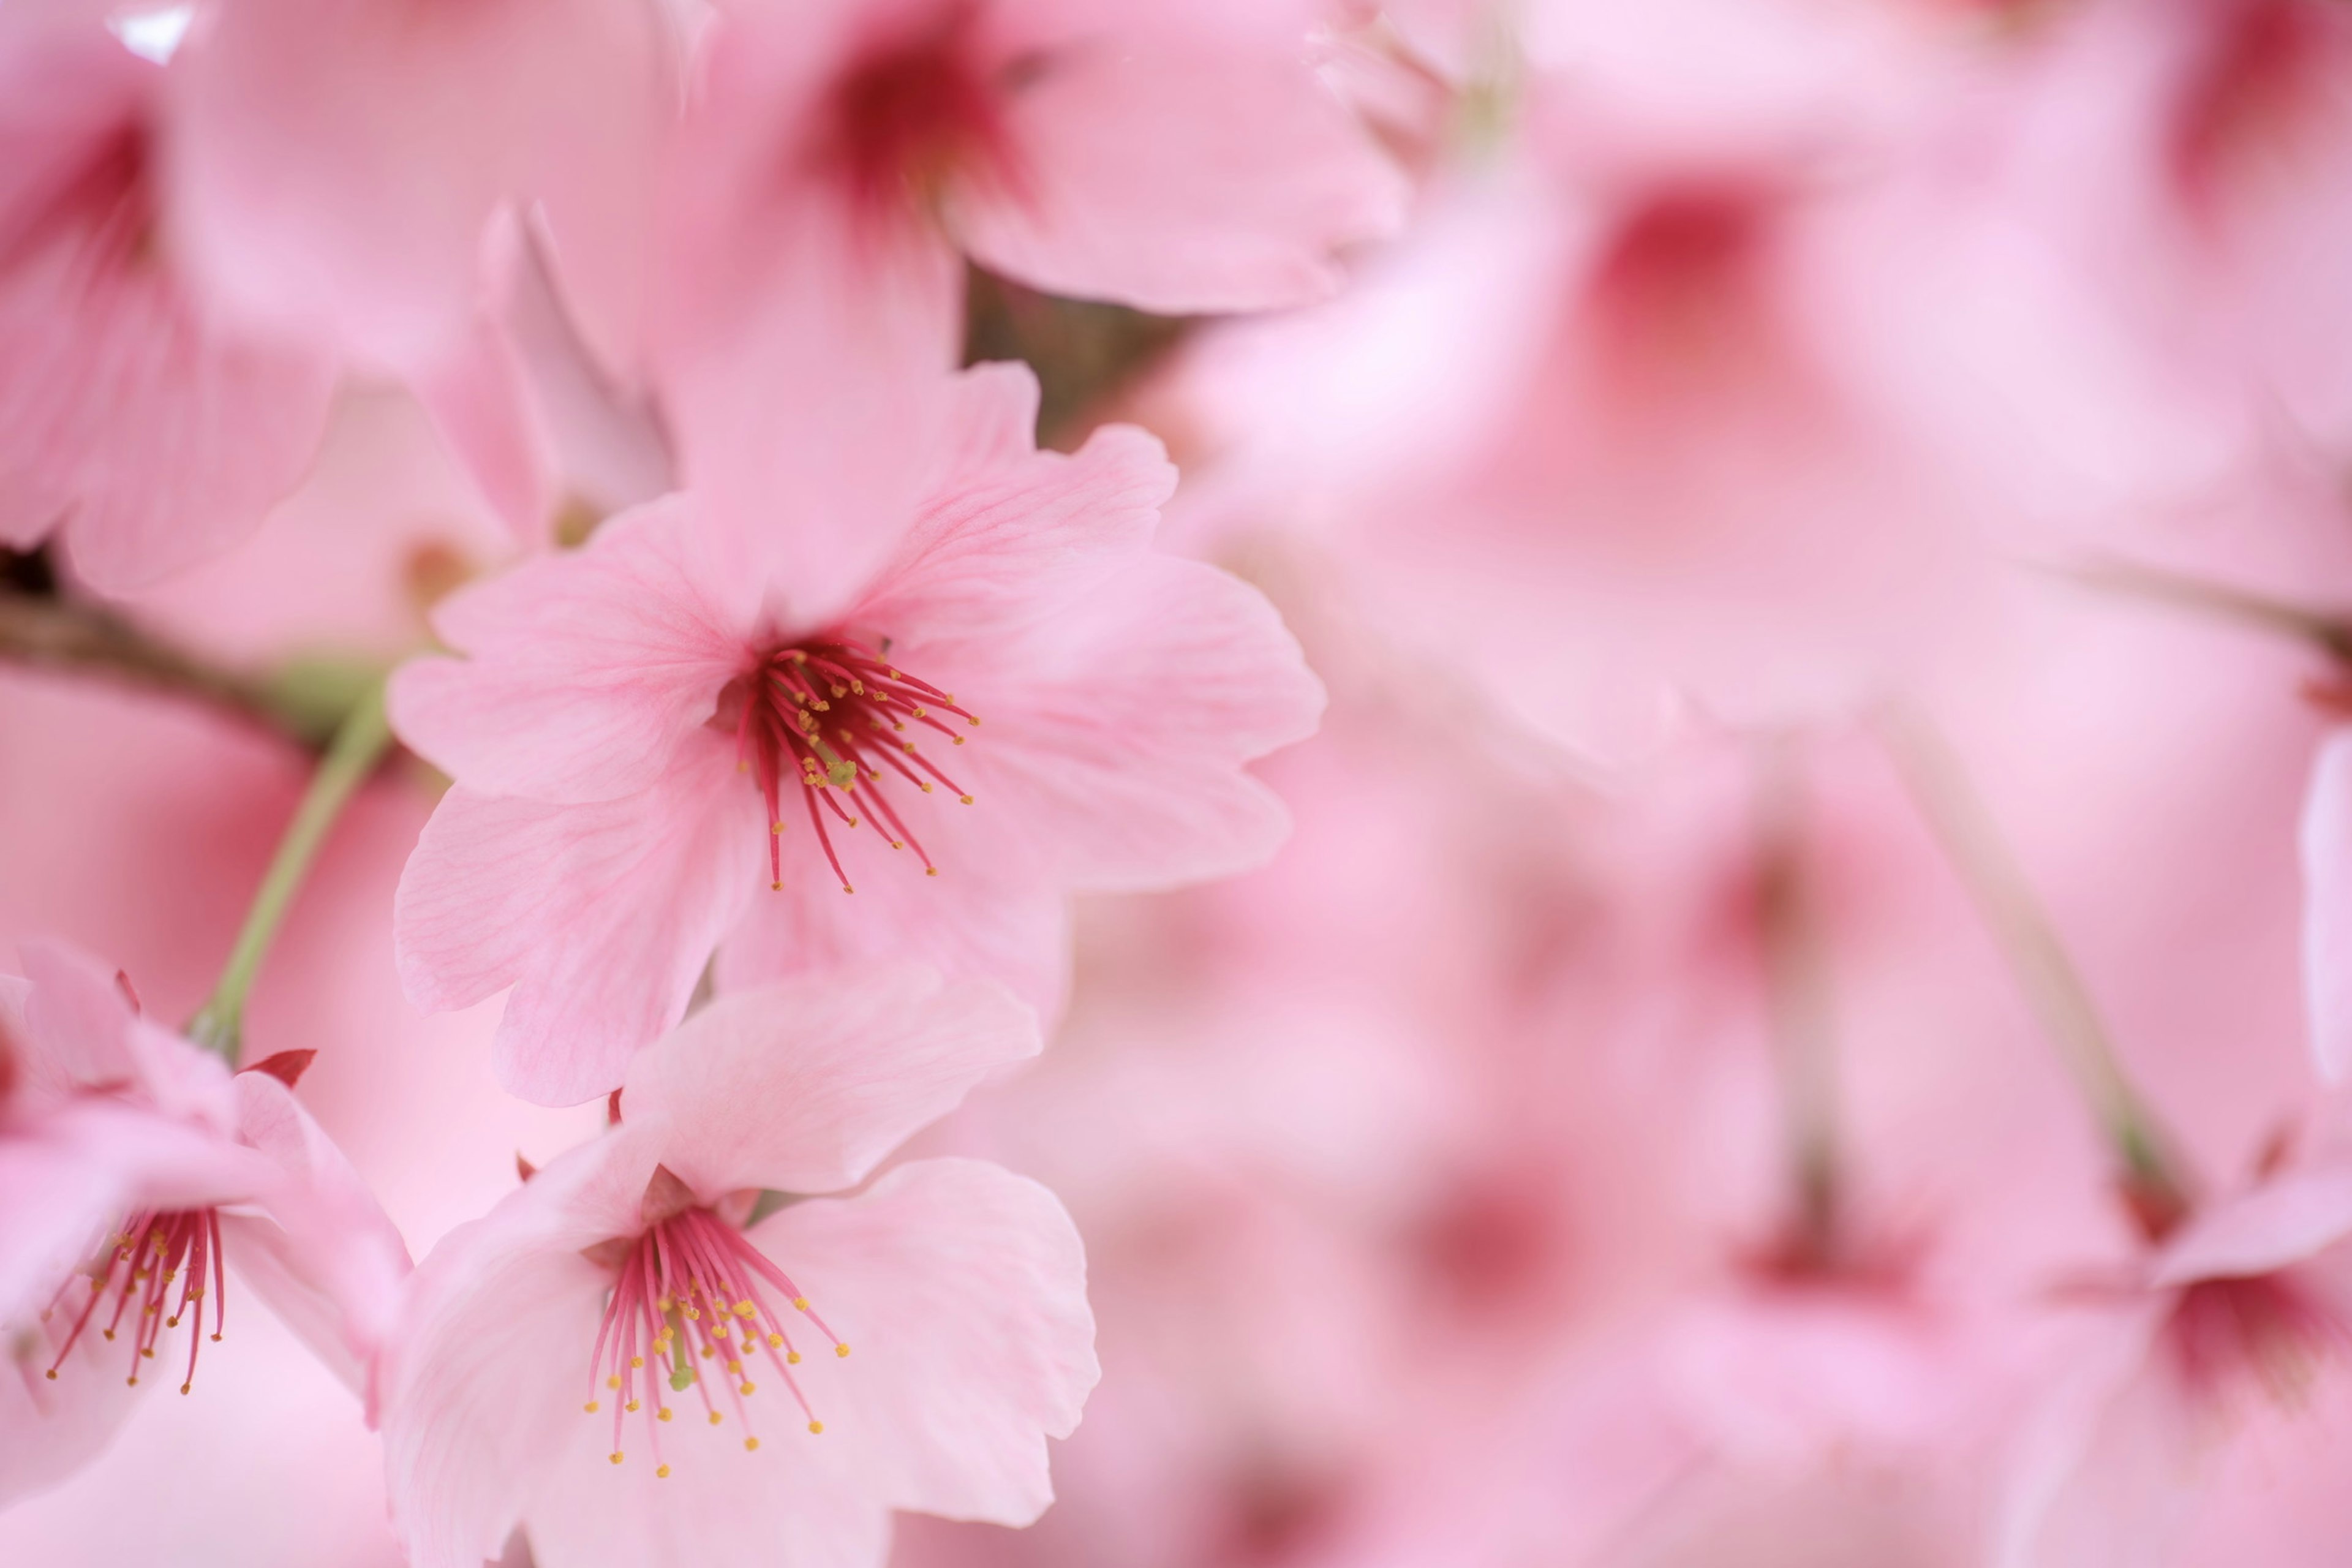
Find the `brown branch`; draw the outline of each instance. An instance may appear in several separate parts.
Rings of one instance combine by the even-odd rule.
[[[316,720],[290,710],[264,681],[211,665],[154,638],[121,617],[91,605],[0,590],[0,662],[100,678],[160,693],[194,700],[307,747],[316,748],[323,740]]]

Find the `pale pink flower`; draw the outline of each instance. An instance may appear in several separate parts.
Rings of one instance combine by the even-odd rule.
[[[2325,1384],[2339,1386],[2352,1346],[2352,1165],[2324,1159],[2266,1175],[2241,1195],[2180,1215],[2142,1215],[2154,1242],[2126,1281],[2088,1288],[2102,1306],[2104,1338],[2094,1353],[2079,1356],[2022,1440],[2002,1519],[2004,1568],[2144,1568],[2177,1555],[2230,1446],[2251,1439],[2247,1427],[2297,1423],[2300,1445],[2327,1441],[2320,1423],[2297,1419]]]
[[[1033,449],[1035,382],[1024,369],[992,366],[955,382],[961,425],[929,500],[877,536],[734,529],[690,493],[614,519],[580,552],[535,562],[446,600],[435,624],[461,658],[413,662],[393,683],[394,721],[405,741],[458,781],[426,829],[399,895],[403,977],[420,1005],[456,1008],[514,985],[499,1036],[502,1080],[542,1103],[575,1103],[611,1089],[631,1052],[677,1021],[717,947],[721,987],[850,959],[897,955],[1001,978],[1047,1011],[1062,991],[1064,893],[1074,889],[1142,889],[1223,874],[1263,859],[1286,828],[1280,805],[1241,765],[1311,731],[1321,693],[1276,614],[1259,594],[1209,566],[1153,553],[1150,537],[1174,476],[1155,440],[1129,427],[1102,429],[1073,458]]]
[[[765,1563],[782,1551],[812,1568],[879,1564],[893,1508],[1023,1525],[1051,1501],[1045,1437],[1067,1436],[1097,1376],[1079,1238],[1057,1201],[1037,1184],[981,1162],[941,1159],[901,1164],[851,1198],[806,1198],[859,1187],[896,1143],[952,1107],[991,1070],[1038,1050],[1034,1016],[999,988],[893,964],[723,997],[631,1062],[614,1128],[546,1167],[484,1219],[457,1230],[424,1264],[387,1372],[386,1436],[394,1521],[418,1568],[468,1568],[499,1552],[520,1523],[541,1566]],[[771,1213],[761,1190],[795,1195]]]
[[[190,278],[181,231],[166,209],[160,103],[163,73],[93,24],[83,29],[30,28],[0,34],[0,545],[23,550],[61,533],[78,572],[101,588],[143,584],[228,547],[299,479],[322,433],[339,365],[331,353],[226,321]]]
[[[356,1392],[371,1394],[371,1361],[389,1326],[409,1259],[398,1235],[344,1158],[289,1093],[310,1053],[286,1053],[241,1072],[140,1016],[121,981],[67,950],[28,943],[23,953],[28,980],[0,986],[0,1024],[16,1041],[16,1088],[0,1137],[0,1162],[42,1179],[9,1182],[0,1216],[0,1315],[9,1319],[9,1365],[0,1382],[0,1496],[14,1497],[53,1481],[90,1458],[130,1411],[126,1391],[146,1384],[151,1362],[175,1371],[184,1394],[192,1386],[202,1345],[224,1333],[227,1263]],[[188,1319],[186,1361],[178,1367],[170,1332]]]
[[[835,445],[834,430],[908,398],[908,372],[951,367],[961,342],[961,256],[1045,290],[1172,313],[1258,310],[1297,303],[1338,288],[1337,250],[1393,226],[1402,214],[1403,180],[1316,72],[1309,55],[1319,6],[1309,0],[751,0],[728,7],[707,37],[702,87],[670,167],[651,343],[688,482],[733,495],[790,493],[799,482],[794,456]]]

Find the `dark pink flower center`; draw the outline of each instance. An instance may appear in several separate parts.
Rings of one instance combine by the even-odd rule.
[[[885,790],[910,787],[927,795],[940,784],[968,805],[973,797],[924,754],[916,737],[926,728],[961,746],[959,729],[977,726],[981,720],[957,705],[951,695],[884,661],[866,645],[837,635],[770,651],[725,690],[718,718],[735,731],[739,767],[753,774],[767,808],[772,885],[782,889],[781,837],[786,831],[784,796],[798,790],[812,830],[845,891],[854,891],[840,864],[827,822],[853,830],[869,818],[893,849],[910,848],[930,876],[938,870]]]
[[[52,187],[10,215],[0,215],[0,269],[12,268],[52,244],[81,247],[85,264],[98,270],[129,265],[152,254],[157,210],[152,136],[144,123],[128,121],[91,144],[88,153]]]
[[[2163,1344],[2189,1391],[2211,1405],[2224,1405],[2237,1390],[2250,1383],[2284,1404],[2298,1400],[2326,1361],[2352,1346],[2352,1328],[2341,1308],[2288,1270],[2251,1277],[2199,1280],[2183,1289],[2163,1329]]]
[[[46,1375],[52,1380],[89,1325],[106,1311],[100,1332],[108,1342],[116,1341],[130,1319],[129,1385],[138,1384],[142,1362],[153,1359],[163,1331],[178,1326],[184,1316],[191,1320],[187,1363],[181,1393],[190,1392],[201,1342],[201,1314],[208,1268],[214,1300],[213,1342],[220,1341],[225,1311],[225,1267],[217,1213],[209,1209],[142,1213],[131,1217],[108,1250],[89,1269],[68,1278],[43,1315],[46,1321],[68,1308],[66,1300],[77,1279],[87,1279],[87,1297]]]
[[[999,69],[988,60],[982,43],[978,0],[948,0],[919,24],[871,45],[835,85],[825,116],[824,156],[849,189],[856,210],[879,220],[930,205],[952,181],[970,178],[1018,191],[1025,179],[1005,114],[1007,92],[1017,89],[1025,74],[1020,66]]]
[[[763,1355],[802,1411],[812,1434],[824,1429],[790,1369],[801,1362],[778,1299],[825,1337],[837,1357],[847,1357],[850,1348],[817,1316],[796,1284],[738,1230],[704,1206],[695,1205],[654,1222],[641,1236],[602,1244],[588,1256],[616,1267],[616,1275],[592,1359],[588,1415],[599,1414],[607,1396],[614,1400],[612,1464],[623,1463],[625,1417],[641,1414],[659,1479],[669,1475],[661,1430],[676,1415],[667,1396],[693,1394],[710,1426],[723,1425],[727,1404],[745,1428],[744,1448],[757,1450],[746,1401],[757,1392],[751,1365]]]

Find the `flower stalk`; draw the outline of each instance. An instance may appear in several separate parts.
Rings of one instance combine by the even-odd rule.
[[[188,1037],[236,1066],[240,1053],[243,1016],[249,991],[264,959],[321,845],[359,784],[373,772],[392,744],[383,686],[378,682],[352,707],[334,733],[258,887],[217,986],[188,1025]]]
[[[2134,1213],[2153,1234],[2168,1229],[2188,1210],[2189,1187],[2158,1120],[2127,1077],[2086,986],[2028,880],[1948,743],[1923,716],[1901,705],[1888,705],[1876,715],[1875,729],[1926,821],[1941,844],[2041,1024],[2084,1096],[2116,1160],[2124,1197]]]

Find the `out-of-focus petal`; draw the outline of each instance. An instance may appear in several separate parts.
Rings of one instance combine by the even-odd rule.
[[[2352,1068],[2352,732],[2337,732],[2324,743],[2313,769],[2299,828],[2305,897],[2303,958],[2310,1044],[2320,1076],[2331,1083],[2341,1082]]]

